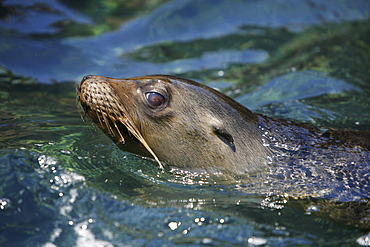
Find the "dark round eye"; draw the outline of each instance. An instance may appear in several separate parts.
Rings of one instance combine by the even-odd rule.
[[[155,92],[149,92],[145,94],[147,101],[151,107],[156,108],[160,107],[161,106],[165,103],[165,98],[162,94]]]

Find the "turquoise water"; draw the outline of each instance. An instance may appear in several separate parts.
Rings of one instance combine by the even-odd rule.
[[[76,105],[76,85],[84,75],[95,74],[116,77],[126,77],[158,73],[177,75],[196,80],[219,89],[255,111],[277,117],[306,122],[321,128],[331,127],[370,130],[370,86],[369,82],[370,42],[369,1],[172,1],[132,1],[128,2],[104,1],[3,1],[0,6],[0,107],[0,141],[0,246],[253,246],[348,246],[369,245],[369,193],[366,181],[358,186],[363,189],[350,201],[339,202],[330,198],[309,196],[301,198],[290,197],[279,192],[269,193],[242,180],[224,181],[205,176],[196,177],[192,174],[161,173],[154,164],[122,152],[91,123],[82,119]],[[369,177],[368,165],[362,169],[363,178]],[[359,216],[364,222],[355,221]]]

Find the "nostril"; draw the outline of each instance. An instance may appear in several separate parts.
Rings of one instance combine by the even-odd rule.
[[[90,79],[94,76],[90,75],[86,75],[88,76],[84,76],[82,80],[82,82],[86,80]]]

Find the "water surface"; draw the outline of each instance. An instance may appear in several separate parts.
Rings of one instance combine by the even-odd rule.
[[[152,163],[122,152],[91,123],[83,121],[77,108],[75,86],[85,74],[96,74],[114,77],[126,77],[156,73],[173,74],[196,80],[219,89],[254,110],[271,116],[307,122],[323,129],[328,127],[370,130],[370,89],[369,85],[370,1],[179,1],[132,1],[125,3],[110,1],[5,1],[1,2],[0,39],[0,140],[0,246],[247,246],[348,246],[369,245],[369,207],[368,158],[361,165],[361,174],[355,166],[349,171],[362,177],[353,183],[359,191],[348,189],[352,197],[341,201],[327,196],[303,195],[313,183],[301,184],[300,198],[275,191],[266,191],[240,178],[231,182],[204,175],[163,173]]]

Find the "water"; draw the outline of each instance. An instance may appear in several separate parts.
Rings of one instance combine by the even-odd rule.
[[[322,128],[330,127],[369,130],[370,123],[369,50],[369,23],[370,3],[366,1],[177,1],[155,1],[120,3],[110,1],[48,1],[4,1],[1,5],[0,70],[0,148],[0,246],[233,246],[348,246],[369,245],[368,197],[367,182],[363,180],[356,198],[342,203],[329,198],[295,198],[277,193],[268,193],[242,180],[224,181],[211,177],[177,173],[161,173],[152,163],[121,152],[98,130],[90,123],[84,123],[76,107],[75,85],[85,74],[96,74],[115,77],[125,77],[155,73],[169,73],[197,80],[217,88],[257,111],[268,115],[307,122]],[[363,167],[363,179],[368,175],[368,167]],[[364,216],[365,223],[352,220]]]

